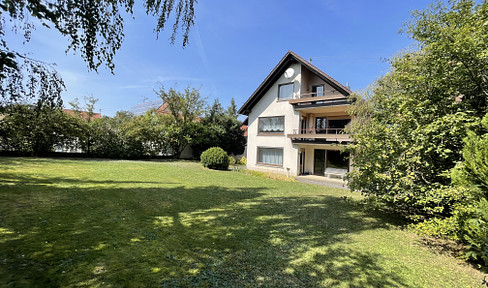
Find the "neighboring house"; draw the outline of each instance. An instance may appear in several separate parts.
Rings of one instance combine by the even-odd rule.
[[[347,99],[351,92],[348,87],[341,84],[290,50],[281,60],[240,109],[238,113],[248,116],[247,169],[274,172],[294,176],[306,174],[311,174],[323,176],[343,176],[350,170],[351,162],[345,154],[340,152],[351,140],[349,136],[342,132],[351,119],[346,110],[350,104]]]

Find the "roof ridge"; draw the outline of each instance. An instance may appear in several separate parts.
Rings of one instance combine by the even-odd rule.
[[[294,52],[290,50],[289,52],[291,52],[294,57],[298,58],[303,62],[315,70],[316,70],[322,74],[327,78],[345,90],[350,93],[352,93],[352,92],[349,88],[345,86],[323,71],[314,65],[310,62],[306,60],[305,59]]]
[[[343,85],[333,78],[291,50],[288,51],[281,59],[278,63],[271,71],[252,94],[241,107],[238,112],[239,114],[248,115],[249,111],[262,96],[263,93],[269,89],[271,85],[269,81],[273,78],[277,78],[280,77],[276,74],[278,70],[283,69],[282,65],[283,65],[290,57],[292,61],[297,62],[305,66],[319,77],[323,78],[324,81],[329,82],[338,88],[340,93],[346,96],[352,93],[350,89]]]

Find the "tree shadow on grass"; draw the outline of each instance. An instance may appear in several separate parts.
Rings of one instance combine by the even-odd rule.
[[[330,286],[369,287],[397,286],[408,287],[398,271],[382,268],[382,255],[340,246],[349,241],[351,235],[369,229],[386,228],[390,225],[383,219],[369,217],[341,198],[332,196],[302,197],[266,197],[265,187],[244,187],[229,189],[214,186],[145,188],[62,188],[45,185],[43,181],[30,180],[23,185],[9,186],[9,193],[2,194],[6,187],[0,184],[0,286],[27,287],[72,286],[174,287],[311,287]]]
[[[31,176],[30,174],[10,173],[0,173],[0,185],[9,183],[25,185],[33,185],[37,186],[42,185],[58,184],[81,185],[97,185],[101,184],[106,185],[117,184],[115,185],[126,184],[157,184],[161,185],[174,184],[173,182],[153,181],[137,181],[115,180],[97,180],[89,178],[79,178],[57,177],[48,176],[39,174],[35,176]]]

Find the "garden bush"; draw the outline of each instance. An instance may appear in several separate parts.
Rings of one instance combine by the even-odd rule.
[[[201,162],[203,166],[212,169],[223,170],[227,170],[229,166],[229,158],[227,154],[222,148],[218,147],[213,147],[208,149],[201,154]]]
[[[240,164],[243,165],[247,165],[247,160],[245,156],[243,156],[239,161]]]
[[[234,157],[230,156],[229,157],[229,164],[231,165],[235,165],[236,163],[236,161]]]

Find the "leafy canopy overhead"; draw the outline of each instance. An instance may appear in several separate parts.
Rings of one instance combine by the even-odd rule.
[[[51,65],[42,62],[28,57],[26,53],[12,49],[7,41],[9,33],[22,34],[26,43],[30,40],[31,34],[35,32],[35,23],[39,22],[44,26],[56,30],[68,39],[69,43],[66,52],[71,51],[78,52],[87,65],[89,70],[97,71],[102,64],[113,72],[115,67],[113,60],[116,53],[120,48],[124,37],[124,18],[122,13],[132,14],[135,1],[130,0],[0,0],[1,13],[0,26],[0,104],[20,100],[24,97],[28,99],[39,97],[48,100],[59,99],[59,95],[64,88],[64,83]],[[147,14],[152,15],[158,18],[155,30],[158,35],[165,27],[168,21],[174,19],[170,43],[174,44],[180,27],[183,34],[182,47],[188,45],[190,28],[194,25],[194,6],[197,0],[145,0],[144,5]],[[38,20],[32,22],[32,17]]]

